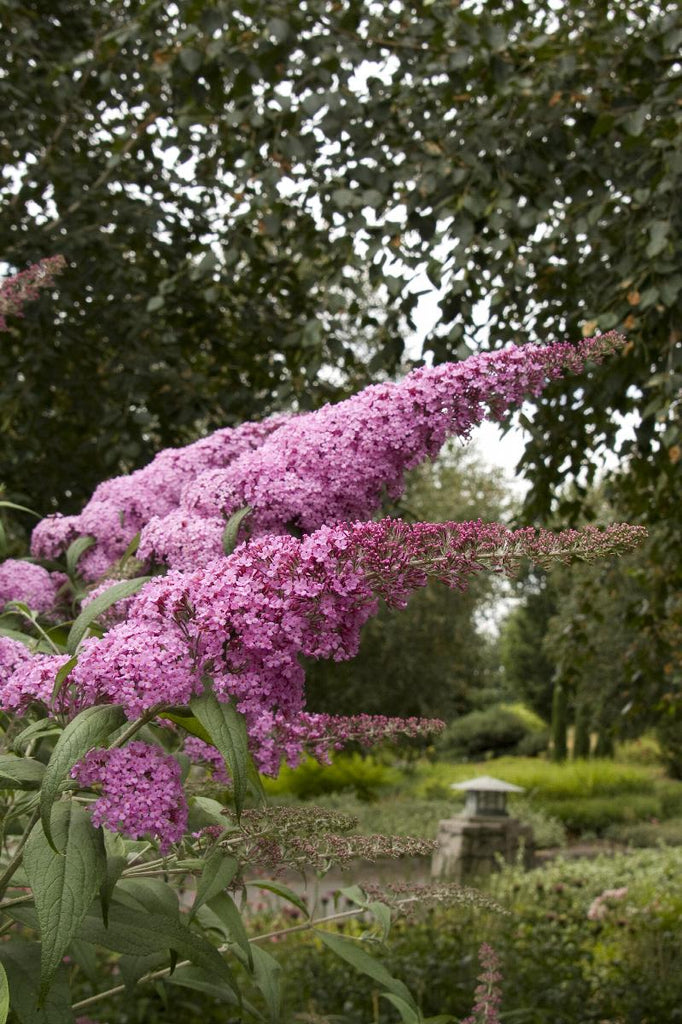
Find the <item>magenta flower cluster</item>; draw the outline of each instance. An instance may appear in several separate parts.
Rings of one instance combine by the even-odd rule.
[[[92,806],[92,817],[94,825],[104,825],[112,831],[122,832],[135,840],[150,835],[160,839],[161,851],[166,853],[172,843],[180,841],[186,832],[188,811],[181,780],[181,769],[179,763],[159,747],[135,740],[122,748],[92,750],[72,769],[72,776],[84,787],[101,786],[101,794]]]
[[[41,288],[51,287],[54,281],[54,275],[62,271],[66,262],[63,256],[58,255],[40,260],[23,271],[4,279],[0,284],[0,331],[8,331],[8,326],[6,320],[7,316],[19,317],[23,316],[23,307],[27,302],[34,301],[38,296]]]
[[[98,579],[122,555],[133,536],[141,530],[137,558],[181,569],[191,569],[222,555],[221,538],[225,517],[248,504],[254,511],[243,527],[252,536],[283,533],[292,527],[307,534],[324,525],[368,519],[379,507],[384,493],[394,498],[401,495],[405,471],[437,453],[449,436],[466,437],[488,412],[495,418],[566,371],[575,371],[615,350],[624,340],[615,333],[584,340],[578,345],[522,346],[474,356],[460,363],[419,368],[399,382],[371,386],[346,401],[295,417],[273,417],[263,423],[222,430],[186,448],[164,450],[146,468],[101,484],[78,517],[50,516],[35,528],[32,540],[32,555],[55,559],[77,535],[91,535],[98,542],[80,560],[85,579]]]
[[[53,612],[59,602],[58,597],[60,590],[68,581],[67,575],[56,572],[50,572],[41,566],[24,560],[7,559],[0,566],[0,610],[10,601],[23,602],[36,612],[46,614]]]

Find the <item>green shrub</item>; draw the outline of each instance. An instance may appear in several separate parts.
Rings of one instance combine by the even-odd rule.
[[[546,812],[559,819],[568,830],[577,833],[588,832],[601,836],[612,823],[632,823],[654,817],[659,817],[661,813],[661,800],[654,794],[623,794],[614,796],[600,796],[579,798],[543,799],[541,805]]]
[[[666,821],[645,821],[634,824],[618,824],[610,826],[606,831],[607,838],[637,848],[664,846],[682,846],[682,818],[674,818]]]
[[[354,793],[360,800],[370,801],[377,799],[380,790],[398,785],[401,773],[371,757],[354,753],[337,755],[329,765],[322,764],[308,757],[295,770],[284,764],[277,779],[265,779],[264,784],[267,792],[274,796],[288,794],[307,800],[326,794],[346,791]]]
[[[474,711],[452,722],[436,742],[436,748],[441,754],[459,759],[471,759],[514,752],[526,737],[544,729],[544,724],[541,719],[522,705],[504,705],[500,704],[480,711]]]
[[[645,850],[587,861],[557,860],[532,873],[509,867],[491,879],[491,894],[511,910],[510,917],[492,916],[479,910],[437,908],[394,926],[383,960],[393,975],[403,980],[417,997],[425,1016],[448,1013],[460,1018],[470,1011],[477,970],[476,952],[482,940],[494,946],[502,961],[502,1019],[527,1024],[595,1024],[606,1021],[621,1024],[674,1024],[682,1018],[682,884],[676,852]],[[302,1013],[341,1017],[349,1024],[365,1024],[370,1019],[385,1024],[396,1019],[394,1009],[378,997],[379,985],[358,974],[317,946],[315,956],[310,955],[312,939],[296,936],[267,948],[285,964],[286,1020]],[[605,890],[628,889],[618,898],[604,897]],[[587,917],[596,899],[603,916]]]

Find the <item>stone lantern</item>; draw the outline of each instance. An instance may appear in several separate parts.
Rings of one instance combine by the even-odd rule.
[[[466,793],[466,801],[462,815],[467,818],[484,817],[507,817],[506,801],[508,793],[520,793],[525,791],[523,787],[517,786],[489,776],[481,776],[461,783],[453,783],[451,789],[462,790]]]
[[[533,847],[532,830],[507,814],[507,794],[511,792],[523,792],[524,788],[487,776],[483,776],[452,785],[452,789],[463,790],[466,794],[465,807],[459,815],[440,821],[437,839],[439,845],[432,858],[432,877],[460,882],[475,875],[487,875],[497,868],[501,860],[509,863],[516,859],[521,847],[525,866],[531,867]]]

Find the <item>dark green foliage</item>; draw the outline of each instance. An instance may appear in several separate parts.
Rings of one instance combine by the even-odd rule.
[[[551,716],[553,685],[555,666],[554,660],[545,648],[544,641],[550,619],[556,612],[556,594],[551,575],[546,573],[534,571],[521,580],[516,589],[521,597],[520,603],[509,613],[502,627],[499,647],[505,682],[515,696],[527,703],[545,720],[549,720]]]
[[[437,360],[465,355],[479,340],[472,309],[487,297],[492,344],[624,326],[632,343],[621,358],[594,372],[575,403],[561,383],[548,390],[533,421],[526,461],[535,476],[528,512],[536,516],[550,504],[556,484],[602,442],[613,444],[620,414],[636,408],[642,416],[631,451],[631,489],[656,487],[659,505],[680,471],[675,404],[680,382],[681,224],[675,197],[679,192],[680,4],[572,0],[552,9],[536,0],[526,3],[366,5],[362,0],[227,3],[55,0],[49,5],[27,0],[3,4],[0,154],[7,173],[0,191],[0,251],[13,269],[55,251],[69,258],[57,308],[42,301],[10,337],[0,364],[7,447],[2,471],[13,493],[33,493],[43,510],[53,496],[79,502],[99,476],[146,461],[155,448],[288,402],[315,403],[371,372],[394,371],[417,296],[404,282],[425,260],[430,280],[445,287],[438,322],[426,344]],[[336,377],[319,376],[323,364],[339,368]],[[359,65],[373,70],[357,84]]]
[[[678,1020],[682,996],[681,919],[682,898],[676,852],[643,851],[624,856],[606,857],[593,861],[557,861],[529,874],[513,869],[494,879],[494,895],[514,912],[506,918],[439,908],[394,926],[385,960],[386,967],[410,986],[425,1016],[450,1013],[461,1019],[470,1011],[477,970],[476,954],[481,941],[490,943],[501,957],[502,1018],[532,1024],[594,1024],[605,1020],[636,1024]],[[344,1020],[358,1024],[372,1018],[384,1022],[395,1019],[391,1010],[373,995],[377,987],[368,979],[349,974],[339,963],[301,939],[291,939],[275,947],[276,954],[286,965],[286,1005],[292,1020],[295,1013],[342,1014]],[[622,900],[606,900],[603,920],[591,920],[586,916],[593,901],[609,888],[627,887],[627,895]]]
[[[546,746],[546,736],[543,730],[534,729],[517,713],[511,708],[503,706],[494,706],[484,710],[472,712],[452,722],[436,741],[436,748],[442,756],[458,759],[473,760],[487,756],[498,756],[518,752],[521,744],[528,739],[537,735],[541,737],[539,742]]]
[[[580,702],[576,711],[574,726],[573,747],[573,758],[585,758],[589,757],[591,748],[591,742],[589,713],[585,702]]]
[[[552,756],[554,761],[558,763],[565,761],[567,756],[568,703],[568,699],[565,687],[560,682],[555,682],[553,698],[551,727],[552,737]]]
[[[663,760],[669,775],[676,779],[682,779],[682,716],[679,705],[674,708],[670,708],[660,717],[656,730],[656,735],[660,745]]]

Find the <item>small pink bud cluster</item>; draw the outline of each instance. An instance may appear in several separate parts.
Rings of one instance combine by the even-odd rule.
[[[607,915],[608,911],[608,900],[620,900],[624,899],[628,892],[627,886],[614,889],[609,889],[605,890],[593,900],[587,912],[587,919],[597,921],[603,920]]]
[[[479,948],[479,962],[483,969],[479,977],[479,984],[475,991],[476,1002],[472,1009],[472,1013],[461,1024],[501,1024],[500,1012],[501,1000],[501,992],[499,987],[502,977],[499,969],[500,963],[498,955],[492,947],[485,943]]]
[[[0,285],[0,331],[8,331],[6,316],[23,317],[23,307],[27,302],[34,301],[38,296],[41,288],[51,287],[54,282],[54,275],[62,271],[66,264],[64,256],[59,255],[43,259],[30,266],[24,271],[6,278]]]

